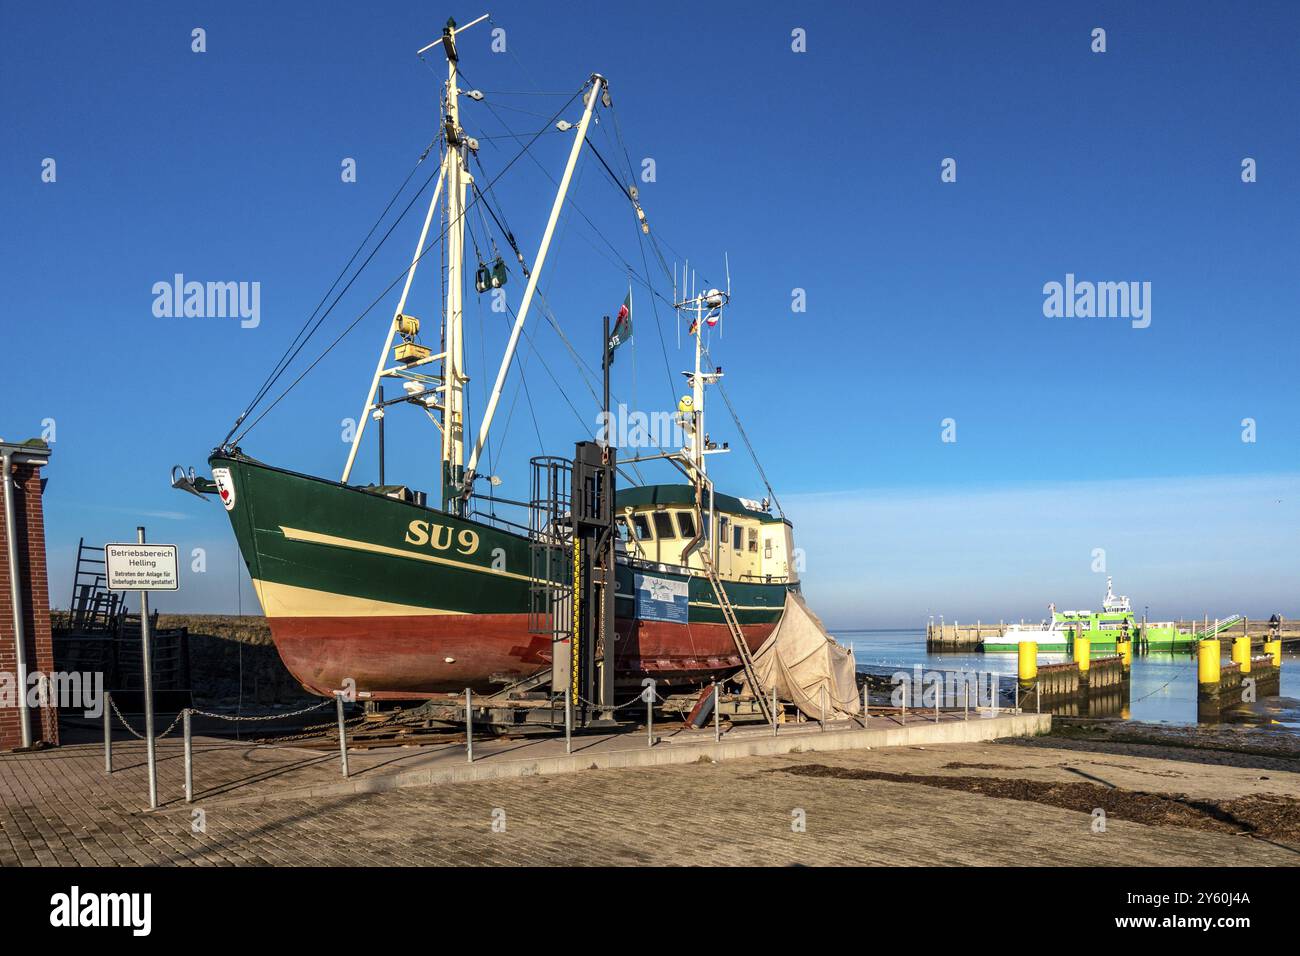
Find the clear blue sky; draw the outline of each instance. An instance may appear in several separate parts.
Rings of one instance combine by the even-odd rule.
[[[1118,586],[1155,615],[1300,612],[1300,389],[1298,385],[1300,70],[1295,52],[1300,6],[1195,3],[621,4],[492,3],[510,52],[494,55],[487,23],[461,37],[467,88],[574,92],[593,70],[607,75],[632,160],[655,159],[658,181],[639,185],[655,231],[717,280],[729,252],[735,301],[714,355],[807,554],[806,591],[829,622],[842,625],[918,624],[930,613],[965,619],[1040,616],[1048,604],[1095,606],[1104,588],[1091,552],[1103,547]],[[144,520],[153,539],[208,549],[208,569],[163,606],[218,611],[237,607],[236,558],[224,512],[166,487],[171,464],[202,464],[434,133],[443,57],[415,58],[452,12],[464,23],[485,9],[438,10],[427,3],[20,4],[4,0],[0,39],[5,140],[0,162],[5,288],[0,436],[15,441],[57,424],[47,506],[53,602],[66,605],[75,540],[127,540]],[[345,455],[339,421],[357,414],[394,300],[390,295],[243,444],[251,455],[300,470],[337,476]],[[593,365],[599,317],[623,301],[626,273],[580,215],[567,216],[542,285],[561,324]],[[556,334],[536,320],[527,376],[545,451],[564,453],[596,410]],[[152,285],[180,273],[193,280],[261,282],[261,325],[247,330],[231,319],[154,317]],[[1124,319],[1043,317],[1043,286],[1070,273],[1082,280],[1151,282],[1151,327],[1136,330]],[[665,409],[672,397],[648,296],[636,298],[636,362],[620,357],[614,389],[636,408]],[[538,167],[523,159],[499,184],[501,202],[526,252],[536,250],[552,188]],[[604,173],[588,155],[573,197],[625,260],[642,267],[634,232]],[[526,496],[524,463],[540,441],[514,375],[496,434],[503,493]],[[320,333],[323,346],[402,270],[419,228],[409,216]],[[389,477],[430,488],[437,466],[433,432],[409,415],[391,416]],[[495,371],[506,330],[471,294],[467,321],[474,411]],[[493,175],[514,152],[486,107],[467,103],[464,117]],[[488,95],[515,130],[536,130],[564,98]],[[759,497],[762,486],[742,450],[715,466],[721,487]],[[434,276],[423,272],[408,310],[435,324]],[[675,383],[688,358],[664,309],[659,313]],[[543,138],[537,159],[557,176],[568,140],[558,132]],[[739,446],[734,430],[716,414],[710,432]],[[540,365],[542,358],[565,384],[575,414]],[[1093,27],[1107,30],[1107,53],[1090,51]],[[192,28],[206,29],[207,53],[191,52]],[[340,181],[343,158],[356,159],[358,182]],[[806,29],[807,53],[791,52],[792,29]],[[944,158],[957,160],[957,182],[939,181]],[[1244,157],[1257,161],[1258,182],[1241,182]],[[955,419],[957,442],[940,442],[942,419]],[[790,311],[794,288],[806,289],[807,313]],[[57,160],[57,182],[40,181],[45,157]],[[1256,420],[1257,442],[1242,442],[1242,418]],[[356,477],[373,480],[372,446]],[[591,138],[609,156],[608,129]]]

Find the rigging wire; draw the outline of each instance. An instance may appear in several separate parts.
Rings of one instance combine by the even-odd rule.
[[[784,519],[785,513],[741,422],[739,416],[735,410],[719,378],[715,383],[730,413],[740,435],[770,496],[780,515]],[[701,342],[701,347],[710,367],[717,368],[706,347]]]
[[[602,406],[602,399],[597,395],[593,384],[597,376],[566,335],[539,284],[534,291],[543,315],[566,349],[597,407]],[[526,260],[505,220],[504,210],[498,214],[484,193],[483,201],[492,219],[514,252],[525,276],[531,274]],[[530,348],[542,363],[548,374],[584,429],[588,426],[559,380],[541,355],[531,331],[525,328],[526,336]],[[559,246],[562,246],[573,218],[566,209],[563,228],[559,238]],[[644,485],[644,477],[634,464],[633,468],[640,482]],[[480,170],[487,175],[482,159],[476,157]],[[611,388],[611,398],[619,402],[617,394]],[[584,171],[580,169],[575,187],[581,180]],[[507,432],[514,405],[507,419]],[[554,279],[552,274],[547,283]]]
[[[294,348],[325,302],[348,271],[383,220],[438,141],[436,136],[424,150],[399,187],[394,193],[357,248],[326,291],[256,393],[253,399],[239,416],[223,440],[222,445],[226,443],[251,411],[263,398],[319,327],[319,322],[296,349]],[[417,197],[427,188],[428,179],[403,211],[399,223]],[[380,242],[380,247],[392,232],[391,227]],[[357,274],[361,272],[373,256],[373,251]]]
[[[646,255],[644,234],[641,229],[639,218],[635,219],[635,226],[644,269],[646,273],[644,281],[635,271],[621,256],[609,241],[595,226],[578,205],[575,201],[571,201],[574,208],[577,209],[592,230],[609,245],[616,258],[620,259],[627,268],[629,278],[643,283],[651,295],[651,303],[655,318],[656,329],[659,337],[666,370],[669,380],[670,397],[675,398],[676,390],[673,386],[674,380],[671,373],[671,368],[667,358],[666,344],[664,339],[657,309],[656,298],[661,298],[669,305],[675,309],[675,304],[666,299],[655,289],[649,280],[649,265]],[[773,502],[784,519],[784,512],[749,438],[722,384],[718,380],[717,385],[732,418]],[[622,151],[629,178],[628,183],[635,183],[635,171],[627,145],[622,133],[617,113],[614,109],[611,101],[604,111],[610,115],[614,129],[614,135]],[[590,139],[585,139],[585,143],[591,148],[617,188],[631,202],[633,197],[627,187],[623,185],[606,160]],[[670,280],[674,278],[673,273],[669,269],[656,232],[649,233],[650,243],[661,268],[666,278]],[[559,328],[543,297],[542,301],[544,312],[557,332],[573,354],[575,361],[582,365],[581,360]],[[513,137],[514,133],[495,110],[490,102],[484,102],[489,110],[506,131],[508,135]],[[508,50],[522,71],[534,85],[538,85],[512,48]],[[498,226],[505,234],[519,256],[518,250],[507,230],[498,221]],[[554,178],[530,153],[530,157],[543,171],[551,181],[555,182]],[[678,258],[682,258],[665,238],[664,243]],[[713,361],[705,347],[704,352],[712,366]],[[633,339],[633,359],[635,364],[635,333]],[[635,367],[633,373],[633,388],[635,397]],[[495,26],[496,21],[489,16],[489,22]],[[598,248],[592,243],[592,249]],[[635,217],[635,202],[633,202],[634,212]],[[639,478],[641,473],[636,468]],[[565,394],[566,402],[569,398]]]
[[[596,395],[593,383],[598,380],[596,374],[569,340],[555,316],[554,311],[539,286],[535,291],[544,316],[568,351],[598,406],[602,400]],[[498,217],[490,203],[486,203],[488,210],[499,229],[517,256],[525,276],[530,274],[525,258],[508,226],[503,224],[504,212]],[[566,234],[571,219],[566,216]],[[485,171],[481,159],[478,159],[479,167]],[[569,205],[576,209],[576,203],[570,201]],[[612,396],[617,400],[617,396],[611,391]],[[579,182],[582,174],[580,169]],[[599,253],[599,248],[593,247]]]
[[[569,203],[579,214],[591,229],[610,249],[618,263],[621,263],[629,277],[634,279],[650,292],[652,309],[657,335],[660,341],[661,353],[664,363],[666,377],[669,388],[669,405],[676,407],[676,389],[670,363],[668,359],[665,340],[655,298],[661,299],[670,306],[674,304],[659,292],[649,280],[649,268],[644,249],[644,240],[641,235],[639,220],[634,216],[645,276],[640,275],[634,266],[621,256],[617,248],[592,221],[575,199],[570,198]],[[514,135],[507,122],[498,114],[490,102],[482,101],[506,133]],[[557,183],[550,172],[530,152],[530,157],[553,184]],[[656,247],[661,266],[667,271],[662,254]],[[553,316],[548,315],[548,321],[559,331]],[[614,175],[597,151],[598,157],[609,172]],[[631,196],[620,187],[620,191],[630,202]],[[590,139],[584,141],[596,151]],[[589,243],[597,252],[601,251],[593,244]],[[614,176],[616,183],[618,177]]]
[[[235,443],[241,440],[339,344],[345,336],[353,330],[407,275],[409,269],[404,269],[394,279],[326,348],[288,387],[241,432]],[[487,190],[505,175],[523,155],[529,154],[532,146],[541,135],[581,94],[587,88],[585,83],[553,116],[506,164],[493,180],[489,182]],[[433,247],[446,236],[452,224],[448,223],[439,235],[430,241],[415,257],[414,264],[418,264]],[[346,287],[334,301],[321,320],[325,318],[346,292]],[[458,218],[462,218],[477,201],[477,196],[462,210]],[[360,273],[359,271],[349,283],[349,287]],[[367,264],[374,254],[373,250]]]

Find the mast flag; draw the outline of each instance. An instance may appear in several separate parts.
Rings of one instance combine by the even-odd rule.
[[[613,363],[615,349],[632,337],[632,295],[630,287],[627,295],[617,314],[616,321],[608,342],[607,353],[609,357],[609,364]]]

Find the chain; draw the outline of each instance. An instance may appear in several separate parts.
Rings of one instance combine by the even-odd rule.
[[[190,708],[189,713],[216,719],[238,722],[265,721],[299,716],[322,708],[332,701],[328,699],[296,711],[278,714],[257,716],[231,716]],[[144,740],[145,736],[137,731],[126,719],[117,706],[116,701],[111,695],[107,695],[111,709],[123,727],[137,739]],[[263,740],[293,740],[316,736],[321,730],[337,726],[336,721],[306,729],[301,733],[295,735],[276,738],[263,738]],[[184,719],[186,709],[182,709],[168,727],[154,738],[160,740],[170,734]],[[366,714],[347,722],[344,726],[353,725],[365,720]]]
[[[333,699],[325,699],[313,705],[295,711],[269,715],[260,715],[238,716],[226,715],[191,708],[191,713],[207,717],[234,722],[253,722],[282,719],[302,715],[319,709],[331,703]]]
[[[590,707],[603,710],[618,710],[647,702],[639,695],[619,705],[613,706],[599,704],[587,700],[579,695],[575,698],[580,704],[585,704]],[[661,703],[667,702],[665,698],[656,691],[652,690],[654,697]]]
[[[165,737],[180,724],[185,714],[185,710],[183,708],[177,715],[170,725],[160,734],[157,735],[156,739],[161,739]]]
[[[296,734],[256,738],[249,741],[249,743],[281,743],[307,739],[321,736],[338,727],[336,720],[327,723],[311,726]],[[345,728],[355,726],[365,722],[369,715],[363,714],[344,723]]]
[[[115,701],[110,694],[108,697],[111,708],[118,719],[127,730],[138,739],[144,739],[144,736],[136,731],[127,721],[118,708]]]
[[[117,707],[115,700],[110,695],[108,699],[114,713],[125,728],[138,739],[146,739],[144,735],[138,732],[130,725]],[[182,709],[176,716],[168,727],[160,733],[154,738],[159,741],[169,735],[182,721],[186,711]]]

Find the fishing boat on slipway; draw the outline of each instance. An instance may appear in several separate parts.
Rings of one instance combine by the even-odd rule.
[[[362,698],[411,699],[469,688],[488,689],[539,671],[552,663],[554,636],[530,625],[530,595],[537,589],[536,539],[527,520],[501,518],[503,500],[493,490],[502,480],[488,473],[484,455],[508,376],[522,373],[514,359],[526,324],[541,298],[538,285],[578,162],[589,153],[617,185],[651,263],[665,264],[641,205],[630,160],[618,173],[587,137],[594,121],[618,129],[608,82],[594,73],[543,129],[573,137],[541,240],[530,257],[507,227],[496,182],[510,166],[489,171],[461,116],[465,101],[484,102],[484,92],[462,89],[458,37],[466,28],[449,21],[440,39],[419,53],[441,46],[447,61],[436,141],[440,164],[414,255],[405,275],[340,477],[309,475],[252,455],[242,447],[271,388],[265,384],[209,458],[212,480],[174,469],[172,483],[183,490],[220,497],[283,663],[309,691],[327,696],[352,681]],[[631,462],[658,459],[677,479],[664,484],[629,483],[624,459],[619,468],[613,654],[608,635],[601,635],[596,653],[620,687],[639,687],[647,676],[669,686],[692,687],[735,674],[779,624],[800,589],[793,532],[772,490],[757,500],[726,494],[712,486],[707,459],[730,449],[710,439],[705,423],[707,392],[724,374],[709,354],[710,337],[730,305],[731,287],[693,289],[694,279],[672,267],[672,306],[693,347],[693,365],[684,372],[687,389],[670,413],[682,444]],[[434,494],[386,481],[362,485],[352,480],[366,426],[403,406],[430,420],[439,438],[441,485]],[[493,387],[471,428],[464,301],[470,278],[478,295],[500,294],[517,272],[525,281]],[[441,320],[431,337],[410,295],[417,269],[438,258],[445,277],[432,308]],[[613,354],[631,338],[632,292],[627,297],[605,346],[606,388]],[[479,220],[487,230],[473,242],[477,267],[467,265],[466,229]],[[581,114],[575,123],[559,118],[580,100]],[[515,262],[482,250],[508,247]],[[272,382],[289,366],[283,359]]]

